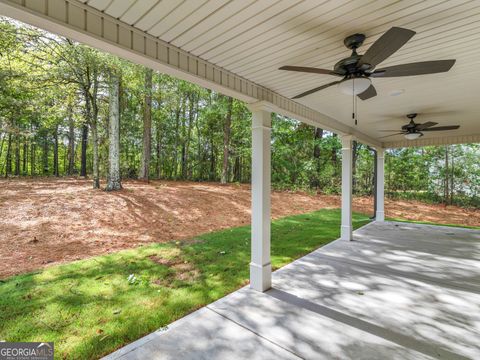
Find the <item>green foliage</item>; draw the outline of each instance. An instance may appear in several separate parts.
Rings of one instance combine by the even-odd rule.
[[[40,272],[13,277],[0,283],[0,338],[9,341],[55,341],[56,359],[87,359],[98,358],[161,327],[166,325],[246,284],[248,280],[248,264],[250,260],[250,227],[239,227],[200,236],[188,242],[172,242],[164,244],[156,244],[48,268]],[[340,210],[322,210],[313,213],[289,217],[274,221],[272,225],[272,267],[278,268],[339,237],[340,221]],[[355,229],[369,222],[366,216],[354,214]]]
[[[427,202],[443,202],[468,207],[480,207],[480,164],[478,160],[480,156],[480,144],[466,144],[464,145],[451,145],[439,147],[408,148],[389,150],[386,155],[386,193],[389,197],[401,199],[415,199]]]
[[[145,93],[144,68],[71,41],[7,19],[0,19],[0,171],[3,176],[42,175],[92,175],[94,171],[94,148],[98,146],[98,165],[100,177],[108,177],[108,87],[110,74],[116,72],[121,75],[120,108],[120,167],[122,178],[134,178],[138,176],[143,148],[143,118]],[[243,102],[234,100],[232,107],[230,137],[224,150],[225,125],[228,114],[228,97],[156,72],[153,77],[150,178],[203,181],[219,181],[223,170],[224,151],[227,155],[227,182],[249,182],[251,174],[251,115]],[[391,197],[478,207],[480,186],[479,145],[471,144],[448,146],[448,167],[445,158],[446,147],[409,148],[389,150],[386,156],[386,194]],[[341,184],[341,144],[335,134],[274,114],[272,118],[272,184],[275,189],[302,190],[338,195]],[[362,144],[354,143],[354,194],[372,196],[374,163],[372,149]]]

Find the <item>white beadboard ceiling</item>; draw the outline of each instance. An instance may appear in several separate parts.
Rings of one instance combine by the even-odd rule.
[[[462,128],[449,132],[425,133],[425,138],[436,136],[480,134],[480,103],[479,99],[480,63],[480,0],[330,0],[81,0],[88,5],[225,69],[288,97],[338,79],[327,75],[293,73],[277,70],[282,65],[312,66],[331,69],[337,61],[351,54],[343,44],[343,38],[358,31],[368,37],[359,51],[360,55],[382,34],[394,25],[417,31],[416,35],[394,55],[377,67],[427,60],[456,59],[456,64],[448,73],[399,78],[372,79],[379,96],[365,101],[358,100],[358,130],[374,138],[385,136],[377,129],[396,129],[408,121],[403,115],[412,112],[419,112],[418,122],[435,121],[441,125],[458,124]],[[335,86],[303,98],[299,102],[352,126],[352,98],[342,94]],[[402,140],[401,136],[388,138],[389,141]],[[391,93],[403,92],[395,97]]]

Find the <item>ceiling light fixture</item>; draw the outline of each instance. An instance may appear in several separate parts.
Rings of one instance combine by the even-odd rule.
[[[340,82],[338,85],[339,90],[343,93],[350,96],[359,94],[363,93],[366,89],[370,87],[371,81],[369,78],[361,76],[362,77],[352,77]]]
[[[415,140],[422,136],[422,134],[418,132],[413,132],[415,133],[408,133],[404,135],[407,140]]]

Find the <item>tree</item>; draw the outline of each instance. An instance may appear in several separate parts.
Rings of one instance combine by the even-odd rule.
[[[227,113],[225,119],[223,135],[223,162],[221,180],[221,184],[226,184],[228,180],[228,167],[229,157],[230,147],[229,149],[230,141],[231,124],[232,116],[233,97],[228,97],[227,104]]]
[[[120,136],[119,132],[120,126],[119,92],[120,84],[120,76],[117,69],[113,69],[110,73],[109,110],[109,167],[108,180],[106,190],[110,191],[118,190],[122,189],[120,175]]]
[[[12,135],[10,132],[8,135],[7,149],[6,154],[5,179],[6,178],[7,178],[9,174],[11,174],[12,165],[11,164],[11,149]]]
[[[151,152],[151,136],[152,114],[152,81],[153,71],[150,69],[145,69],[145,90],[144,105],[143,128],[143,142],[141,163],[140,170],[139,178],[148,181],[149,179],[149,175]]]
[[[449,201],[449,146],[445,144],[444,150],[445,148],[445,163],[444,178],[443,183],[444,181],[444,201],[445,205],[447,205]]]
[[[67,110],[68,126],[68,170],[67,174],[72,176],[75,172],[75,126],[73,117],[73,113],[72,104],[69,102]]]
[[[318,189],[320,186],[321,159],[321,144],[323,136],[323,129],[319,128],[314,128],[314,143],[313,156],[315,164],[316,170],[314,174],[313,179],[311,182],[311,187],[314,188]]]
[[[54,143],[54,158],[53,169],[54,176],[58,177],[59,175],[59,158],[58,154],[59,150],[58,133],[58,125],[55,125],[53,133]]]

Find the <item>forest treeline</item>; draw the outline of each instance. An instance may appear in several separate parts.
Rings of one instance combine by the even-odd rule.
[[[102,179],[108,179],[108,186],[119,187],[121,178],[189,180],[198,181],[249,182],[251,169],[251,114],[243,102],[128,62],[64,38],[3,18],[0,22],[0,172],[4,177],[19,176],[79,176],[92,178],[93,187],[100,187]],[[389,150],[386,155],[386,192],[388,196],[473,206],[479,206],[480,176],[478,144],[414,148]],[[278,115],[272,114],[272,182],[274,187],[284,189],[304,189],[326,193],[339,193],[341,182],[341,145],[335,134]],[[353,160],[354,172],[354,193],[368,196],[373,190],[374,151],[363,144],[355,143]]]

